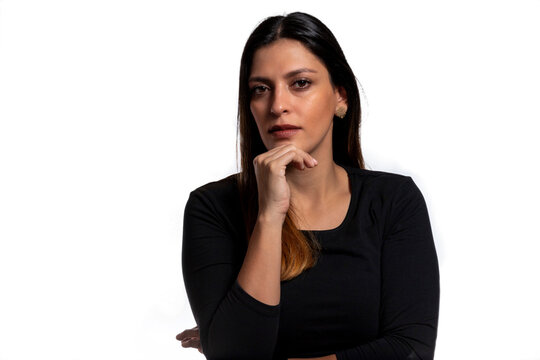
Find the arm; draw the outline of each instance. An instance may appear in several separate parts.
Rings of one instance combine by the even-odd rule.
[[[266,304],[248,294],[236,280],[238,269],[238,248],[241,239],[235,239],[233,233],[209,196],[200,191],[191,193],[185,208],[182,251],[182,266],[186,290],[195,319],[199,327],[202,349],[208,359],[271,359],[277,338],[279,322],[279,304],[275,305]],[[261,240],[252,242],[265,250]]]
[[[218,211],[210,198],[201,191],[191,193],[184,213],[183,270],[186,289],[195,319],[199,327],[202,350],[208,359],[271,359],[273,355],[279,328],[281,257],[281,231],[290,203],[290,190],[285,177],[288,164],[292,164],[300,170],[318,165],[316,161],[307,153],[291,144],[285,144],[258,155],[253,161],[257,184],[259,208],[258,218],[251,236],[241,269],[236,275],[234,263],[239,264],[238,246],[240,241],[234,238],[234,231],[224,218],[229,208]],[[231,202],[237,199],[227,199]]]
[[[351,348],[336,352],[337,360],[396,360],[404,359],[433,360],[437,332],[439,301],[439,276],[438,263],[426,203],[420,191],[410,176],[396,190],[385,225],[381,257],[381,283],[380,335],[376,340]]]

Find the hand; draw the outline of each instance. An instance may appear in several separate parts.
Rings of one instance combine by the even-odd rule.
[[[176,336],[176,339],[182,342],[182,346],[188,348],[190,347],[197,348],[200,353],[203,353],[202,346],[200,342],[200,337],[199,330],[198,326],[193,327],[195,328],[185,330]]]
[[[259,214],[271,219],[277,219],[284,220],[290,204],[290,189],[285,176],[287,166],[290,164],[300,170],[304,170],[307,166],[311,168],[317,165],[317,162],[311,155],[292,144],[285,144],[272,149],[255,157],[253,162],[257,182],[259,205]]]

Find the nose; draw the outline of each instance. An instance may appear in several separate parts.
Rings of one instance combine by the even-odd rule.
[[[287,89],[280,85],[276,85],[272,95],[270,107],[270,112],[274,115],[279,117],[284,113],[289,112],[288,94]]]

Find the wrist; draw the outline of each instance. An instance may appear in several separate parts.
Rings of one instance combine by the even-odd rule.
[[[281,227],[283,224],[285,220],[286,216],[286,214],[269,213],[260,212],[257,217],[257,221],[260,225],[269,226],[277,226]]]

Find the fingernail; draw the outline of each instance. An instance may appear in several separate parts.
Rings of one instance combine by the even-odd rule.
[[[313,157],[314,164],[317,165],[318,163],[318,161],[314,158]]]

